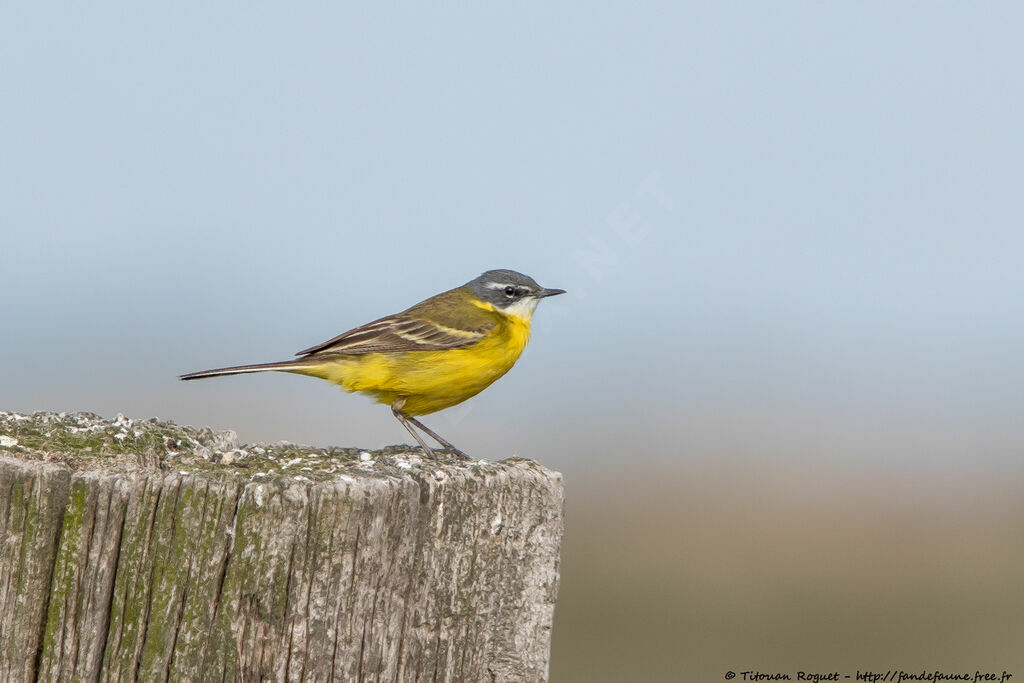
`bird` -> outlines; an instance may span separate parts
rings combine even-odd
[[[533,313],[541,299],[565,293],[562,289],[542,288],[533,278],[510,269],[489,270],[463,285],[431,297],[399,313],[383,317],[350,330],[324,342],[298,352],[293,360],[219,368],[180,375],[185,380],[269,371],[279,371],[317,377],[341,386],[345,391],[361,393],[390,406],[393,415],[413,437],[429,459],[438,459],[415,427],[439,443],[442,451],[463,459],[472,459],[415,418],[455,406],[479,393],[510,370],[528,344]]]

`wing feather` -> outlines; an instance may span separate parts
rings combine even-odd
[[[306,356],[330,353],[357,355],[363,354],[414,351],[429,351],[464,348],[479,342],[494,326],[493,321],[472,329],[452,327],[428,320],[403,314],[398,314],[371,322],[348,331],[323,343],[301,351],[295,355]]]

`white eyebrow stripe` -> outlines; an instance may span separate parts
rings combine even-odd
[[[532,287],[528,285],[517,285],[511,282],[501,283],[493,282],[489,282],[486,286],[492,289],[503,289],[510,286],[527,291],[533,291]]]

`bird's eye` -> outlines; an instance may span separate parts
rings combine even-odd
[[[515,295],[516,291],[514,287],[512,286],[509,286],[505,287],[504,292],[507,297],[512,297]]]

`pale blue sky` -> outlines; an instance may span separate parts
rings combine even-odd
[[[517,453],[563,467],[579,457],[648,449],[658,455],[748,450],[824,449],[836,457],[942,455],[945,462],[1016,460],[1024,444],[1024,316],[1024,134],[1023,9],[1010,3],[692,4],[439,8],[195,2],[162,6],[119,3],[5,5],[0,11],[0,291],[0,409],[119,412],[236,429],[244,439],[378,446],[407,438],[387,409],[302,377],[263,376],[184,384],[179,373],[228,364],[275,360],[495,268],[515,268],[571,293],[540,306],[532,345],[511,374],[469,404],[426,420],[454,442],[485,458]]]

